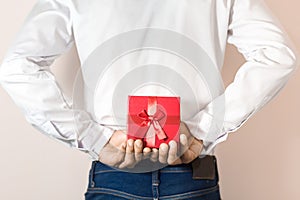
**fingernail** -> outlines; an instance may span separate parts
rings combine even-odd
[[[167,144],[163,143],[160,145],[160,149],[163,151],[166,151],[168,147]]]
[[[128,146],[131,147],[133,146],[133,140],[129,139],[131,140],[128,140]]]
[[[151,149],[147,147],[143,149],[144,154],[145,153],[147,153],[151,152]]]
[[[143,145],[141,141],[137,141],[136,145],[137,143],[137,147],[142,147]]]

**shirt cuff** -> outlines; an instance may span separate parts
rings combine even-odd
[[[81,141],[82,146],[90,146],[88,145],[94,143],[94,145],[89,149],[87,153],[92,160],[95,161],[99,160],[99,154],[103,147],[104,147],[111,137],[115,130],[108,127],[106,127],[95,122],[93,122],[89,129],[87,131],[89,132]]]
[[[216,144],[226,140],[227,136],[227,132],[223,132],[223,120],[222,120],[215,118],[204,110],[198,112],[195,116],[188,120],[184,121],[185,123],[188,127],[191,133],[196,139],[204,141],[203,142],[203,149],[201,154],[208,154],[212,151]]]

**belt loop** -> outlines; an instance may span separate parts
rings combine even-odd
[[[153,171],[152,174],[152,190],[153,200],[158,200],[159,198],[159,187],[160,181],[159,174],[160,176],[159,171],[160,170],[155,170],[157,171]]]
[[[95,166],[97,161],[92,161],[92,164],[90,172],[90,186],[93,188],[95,186],[94,177]]]

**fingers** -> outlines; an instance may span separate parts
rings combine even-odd
[[[188,163],[192,161],[198,156],[195,152],[189,150],[185,152],[181,157],[182,162],[184,163]]]
[[[192,152],[197,156],[199,156],[203,149],[203,144],[195,141],[198,141],[195,139],[191,145],[190,147],[190,151]]]
[[[189,129],[185,123],[183,122],[181,122],[180,125],[180,134],[182,134],[186,136],[188,141],[188,144],[191,144],[191,140],[194,138],[191,133]]]
[[[159,153],[158,149],[154,148],[153,147],[152,152],[150,156],[150,160],[153,162],[157,162]]]
[[[178,147],[176,142],[172,140],[172,141],[169,142],[169,151],[168,155],[167,162],[169,165],[173,165],[181,162],[180,161],[180,160],[178,156]]]
[[[145,147],[143,150],[143,159],[146,159],[150,157],[151,153],[151,149],[149,147]]]
[[[193,140],[188,150],[184,152],[184,153],[181,157],[183,163],[188,163],[195,159],[198,155],[199,156],[203,148],[203,146],[202,142],[196,139],[193,139]]]
[[[126,141],[122,142],[124,143],[121,143],[119,148],[117,148],[114,146],[113,146],[110,144],[105,145],[103,149],[100,151],[99,156],[99,161],[106,164],[110,166],[114,166],[116,167],[122,162],[123,162],[125,154],[126,145]]]
[[[127,141],[126,151],[125,155],[124,160],[119,166],[119,168],[126,168],[124,167],[130,168],[134,167],[135,163],[134,145],[134,140],[130,139],[128,140]]]
[[[118,167],[121,168],[132,168],[139,162],[143,159],[150,159],[153,163],[158,161],[163,164],[175,165],[177,164],[186,163],[192,160],[198,156],[197,152],[201,152],[202,145],[194,142],[198,140],[195,140],[192,136],[192,144],[189,145],[189,140],[187,135],[181,133],[180,138],[180,152],[178,152],[178,146],[177,142],[173,141],[173,140],[169,142],[169,144],[162,143],[158,149],[154,148],[152,149],[148,147],[143,148],[143,144],[142,140],[137,140],[135,141],[131,139],[128,140],[125,146],[125,152],[124,159]]]
[[[188,150],[189,146],[188,139],[186,135],[182,134],[180,134],[180,146],[181,144],[180,149],[180,156],[184,154],[184,152],[186,152]]]
[[[164,143],[162,143],[159,148],[159,152],[158,157],[159,162],[163,163],[163,164],[167,163],[168,153],[169,149],[169,145],[168,145]]]
[[[143,152],[143,144],[142,140],[138,139],[140,140],[136,140],[134,143],[135,160],[136,162],[140,162],[142,160]]]

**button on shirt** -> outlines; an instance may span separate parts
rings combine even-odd
[[[143,84],[125,94],[130,95],[142,95],[181,96],[181,120],[185,122],[193,135],[204,142],[203,154],[210,154],[218,143],[226,140],[228,133],[235,131],[251,116],[259,110],[281,90],[297,66],[296,56],[284,32],[262,1],[256,0],[98,0],[81,1],[77,0],[38,0],[29,14],[6,54],[0,69],[0,80],[3,87],[24,114],[28,122],[43,133],[71,147],[88,153],[93,160],[97,160],[99,152],[108,141],[115,129],[126,128],[126,98],[116,99],[115,92],[119,88],[126,88],[126,83],[123,79],[132,70],[145,65],[155,64],[158,73],[168,68],[170,74],[157,74],[161,80],[165,79],[175,83],[181,81],[172,76],[172,72],[183,78],[194,97],[187,96],[188,92],[178,88],[185,86],[176,83],[172,89],[158,84]],[[120,49],[125,44],[130,45],[132,41],[120,41],[120,46],[116,41],[103,55],[99,54],[99,60],[110,55],[116,62],[101,73],[101,79],[96,88],[92,105],[88,105],[81,108],[75,107],[62,91],[49,67],[62,54],[76,44],[83,72],[86,63],[95,62],[95,69],[89,67],[90,72],[99,70],[97,60],[91,59],[91,55],[108,41],[136,30],[143,30],[133,42],[145,43],[157,37],[165,41],[177,34],[177,38],[174,43],[184,46],[186,37],[202,48],[203,59],[209,60],[211,64],[201,67],[207,71],[215,72],[210,79],[216,79],[212,86],[216,94],[212,95],[205,85],[207,77],[200,79],[189,65],[178,55],[157,49],[145,48],[138,52],[129,53],[122,57],[115,55],[114,49]],[[224,59],[226,43],[234,44],[245,58],[245,62],[239,69],[233,82],[225,89],[218,82]],[[215,117],[213,106],[217,102],[224,104],[221,117]],[[142,68],[151,70],[143,72],[148,82],[154,73],[152,68]],[[120,112],[113,102],[120,102]],[[136,80],[144,80],[137,76]]]

